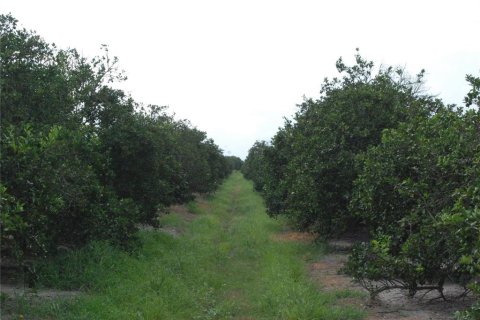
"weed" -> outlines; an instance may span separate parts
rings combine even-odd
[[[336,307],[334,301],[351,294],[322,293],[310,282],[306,273],[305,258],[314,259],[324,250],[324,246],[317,244],[274,241],[272,234],[281,232],[285,222],[271,219],[266,214],[263,202],[259,195],[254,193],[252,185],[239,174],[235,172],[214,195],[209,198],[207,207],[190,205],[198,215],[196,219],[182,224],[184,232],[182,237],[175,238],[157,231],[144,231],[139,234],[144,244],[138,256],[130,256],[100,244],[82,252],[64,257],[63,263],[49,269],[51,275],[45,283],[63,286],[66,280],[60,275],[59,266],[70,275],[75,271],[80,275],[73,281],[77,287],[83,282],[91,289],[75,300],[47,302],[34,308],[33,312],[40,317],[63,319],[224,319],[240,318],[251,319],[361,319],[364,313],[346,306]],[[161,222],[166,226],[173,225],[178,226],[179,220],[173,216]]]

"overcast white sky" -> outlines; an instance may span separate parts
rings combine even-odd
[[[427,87],[446,102],[461,104],[468,87],[464,79],[467,73],[480,75],[480,0],[432,1],[413,0],[391,1],[358,0],[324,1],[268,1],[254,0],[230,1],[226,0],[116,1],[86,0],[80,1],[28,0],[0,0],[0,13],[12,13],[24,28],[35,30],[48,42],[54,42],[61,48],[74,47],[87,56],[99,55],[101,44],[109,44],[111,54],[119,57],[121,68],[125,70],[129,79],[121,86],[138,101],[147,104],[168,105],[178,118],[187,118],[200,129],[207,132],[226,153],[244,157],[254,141],[260,139],[269,140],[283,123],[283,117],[291,117],[304,96],[317,98],[323,78],[336,76],[335,61],[342,55],[347,62],[352,62],[356,47],[360,48],[361,54],[377,64],[405,66],[412,75],[425,68],[427,72]]]

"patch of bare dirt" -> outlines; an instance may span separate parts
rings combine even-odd
[[[354,305],[364,308],[368,313],[367,320],[392,320],[396,319],[411,320],[446,320],[453,319],[453,313],[458,310],[462,310],[468,307],[473,301],[473,297],[468,297],[462,300],[452,298],[457,297],[463,292],[463,289],[454,285],[446,285],[444,292],[445,296],[452,299],[445,301],[437,298],[439,297],[438,293],[434,291],[425,294],[420,292],[413,298],[409,297],[404,290],[394,289],[382,292],[374,301],[369,298],[350,298],[340,299],[338,305]],[[311,279],[321,287],[323,291],[352,290],[352,289],[368,293],[363,288],[353,282],[349,276],[339,273],[347,259],[347,254],[343,253],[332,253],[326,255],[319,261],[309,264],[309,272]]]
[[[366,293],[366,298],[359,298],[351,297],[339,299],[336,303],[341,306],[352,305],[365,309],[368,314],[366,320],[453,320],[453,313],[458,310],[463,310],[469,307],[475,299],[469,295],[463,299],[455,299],[463,292],[463,288],[452,284],[445,285],[444,291],[447,301],[439,298],[438,292],[432,291],[427,293],[419,292],[413,298],[408,296],[406,290],[395,289],[384,291],[374,300],[369,299],[367,291],[353,281],[351,277],[341,273],[341,270],[348,258],[348,252],[358,239],[358,235],[334,240],[328,242],[331,253],[324,255],[321,260],[308,264],[308,272],[310,277],[322,290],[327,291],[356,290]],[[275,235],[275,241],[312,241],[316,238],[314,234],[295,232],[290,231]]]
[[[2,295],[1,308],[1,319],[4,320],[23,319],[23,315],[19,314],[17,310],[18,298],[26,299],[30,305],[38,302],[47,300],[70,299],[77,297],[82,293],[79,291],[68,291],[49,289],[42,289],[36,290],[19,285],[10,285],[2,284],[0,287],[0,291]]]
[[[339,253],[331,253],[323,256],[321,260],[310,264],[309,267],[309,274],[312,279],[321,286],[322,290],[329,291],[333,291],[345,289],[360,289],[360,287],[353,284],[350,277],[339,273],[339,270],[347,260],[347,255]]]
[[[183,232],[184,231],[177,227],[168,226],[164,226],[160,227],[157,228],[151,225],[143,224],[138,224],[137,226],[140,230],[153,232],[157,231],[158,232],[166,233],[176,238],[180,236]]]
[[[306,232],[288,231],[287,231],[282,233],[273,235],[273,239],[276,241],[285,242],[295,241],[302,242],[310,242],[315,240],[317,236],[316,234]]]
[[[210,210],[211,206],[207,198],[209,196],[198,194],[195,195],[195,200],[196,206],[202,210],[203,211],[207,212]]]
[[[340,239],[336,239],[328,241],[328,247],[333,251],[347,251],[347,252],[351,250],[354,244],[354,242],[350,240]]]
[[[161,227],[158,229],[159,231],[170,235],[175,238],[178,238],[183,232],[184,231],[179,228],[178,228],[167,226],[169,227]]]
[[[37,290],[20,286],[2,284],[0,288],[0,292],[8,297],[23,296],[27,296],[35,298],[49,299],[62,298],[70,298],[78,296],[80,293],[80,291],[69,291],[49,289],[41,289]]]
[[[173,215],[180,217],[184,221],[188,223],[196,219],[198,216],[190,211],[186,205],[175,204],[169,207],[160,216],[168,214]],[[185,231],[181,227],[167,226],[160,226],[157,230],[161,232],[166,233],[176,238],[180,236]],[[195,200],[198,206],[201,203],[207,203],[202,196],[197,196]]]
[[[168,208],[169,215],[170,214],[174,214],[180,216],[183,220],[188,222],[192,221],[198,216],[191,212],[190,212],[188,208],[184,205],[173,205]]]
[[[419,320],[447,320],[454,319],[453,313],[458,310],[464,310],[473,303],[473,297],[467,297],[463,300],[455,299],[463,290],[455,285],[446,285],[444,289],[444,294],[449,300],[445,301],[439,298],[439,294],[433,291],[426,294],[419,292],[412,298],[407,295],[404,290],[394,289],[382,292],[377,299],[368,302],[369,315],[368,320],[376,320],[381,319],[388,320],[401,319],[408,320],[412,319]]]

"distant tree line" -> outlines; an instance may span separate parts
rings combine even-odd
[[[17,20],[10,15],[1,15],[0,19],[1,177],[0,189],[1,209],[1,243],[2,257],[18,258],[50,256],[60,247],[77,248],[93,240],[105,240],[128,249],[135,245],[138,223],[155,223],[158,212],[172,204],[185,202],[194,198],[194,193],[211,193],[232,170],[241,168],[241,160],[235,157],[225,157],[217,145],[202,132],[185,120],[176,120],[161,107],[139,104],[123,91],[113,88],[110,83],[126,79],[119,70],[117,59],[110,56],[106,46],[102,56],[91,59],[84,58],[74,49],[63,50],[45,42],[38,34],[17,27]]]
[[[236,156],[225,156],[226,159],[230,170],[241,170],[241,169],[243,165],[243,160],[240,158]]]
[[[345,268],[374,295],[384,290],[397,287],[409,290],[412,295],[419,290],[437,289],[443,297],[443,284],[449,280],[474,289],[480,272],[480,123],[479,100],[480,79],[469,75],[467,79],[472,88],[465,98],[466,108],[449,105],[423,92],[423,71],[415,77],[408,76],[402,68],[383,67],[376,71],[373,62],[365,60],[357,51],[355,65],[347,66],[341,58],[335,63],[341,77],[323,82],[320,99],[307,99],[300,105],[292,121],[287,121],[270,142],[256,142],[250,150],[242,170],[246,177],[253,180],[255,189],[262,192],[270,216],[286,215],[299,229],[315,232],[326,238],[363,229],[369,233],[371,241],[356,245]],[[479,315],[480,306],[460,315],[470,320]]]

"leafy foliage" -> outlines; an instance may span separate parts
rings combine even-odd
[[[266,149],[268,149],[268,146],[265,141],[257,141],[252,147],[249,151],[248,155],[242,168],[242,172],[246,178],[254,181],[254,186],[255,190],[259,191],[263,190],[264,185],[265,181],[264,182],[263,176],[265,172],[265,168],[263,167],[265,163],[264,154]]]
[[[299,228],[317,231],[322,236],[329,236],[360,227],[369,231],[371,242],[357,244],[345,269],[374,295],[391,288],[407,289],[413,296],[418,290],[437,289],[442,297],[444,283],[448,280],[478,290],[479,267],[480,147],[479,79],[470,75],[466,77],[472,88],[465,99],[467,110],[454,106],[445,106],[442,101],[423,94],[422,87],[423,71],[412,79],[400,68],[381,68],[375,75],[372,63],[365,60],[357,53],[355,65],[348,67],[341,59],[337,61],[337,69],[344,77],[324,81],[319,99],[305,99],[292,121],[287,121],[270,142],[260,149],[257,143],[253,146],[244,167],[246,177],[252,179],[265,198],[269,215],[287,215]],[[470,310],[458,316],[474,318],[478,309],[478,304]]]
[[[105,240],[125,248],[132,248],[136,243],[136,225],[140,222],[154,223],[158,209],[172,204],[184,202],[193,198],[193,194],[213,191],[232,170],[222,152],[213,141],[186,121],[177,121],[162,108],[155,106],[144,107],[120,90],[110,87],[110,83],[124,80],[125,76],[118,68],[118,60],[109,56],[108,48],[103,46],[103,55],[89,60],[83,57],[74,49],[60,50],[49,44],[33,32],[17,28],[17,22],[11,15],[0,15],[0,48],[2,107],[1,171],[2,181],[0,192],[2,210],[1,241],[2,257],[22,258],[53,255],[61,247],[80,247],[94,240]]]
[[[234,156],[226,156],[226,159],[228,163],[229,168],[232,170],[237,170],[237,171],[241,170],[244,162],[243,161],[243,160],[238,157]]]
[[[17,241],[16,246],[22,244],[23,250],[40,254],[55,251],[55,246],[61,245],[72,246],[85,242],[92,238],[106,238],[126,245],[134,229],[134,219],[137,209],[130,201],[117,199],[115,195],[108,187],[101,184],[97,170],[101,170],[103,159],[98,152],[99,140],[87,132],[78,130],[69,130],[62,127],[54,126],[47,132],[36,132],[30,127],[24,125],[20,132],[15,132],[15,127],[9,126],[3,134],[2,145],[2,178],[8,189],[22,205],[22,209],[19,213],[25,226],[13,237]]]
[[[381,241],[381,234],[388,235],[389,242],[382,241],[388,250],[388,259],[376,253],[374,246],[370,245],[353,253],[349,265],[350,272],[361,281],[374,280],[376,272],[386,279],[401,279],[413,294],[422,285],[435,283],[441,291],[446,280],[453,280],[464,285],[474,279],[479,267],[478,253],[480,234],[478,210],[479,206],[480,146],[480,113],[476,110],[464,111],[451,107],[438,110],[433,116],[404,123],[396,129],[386,130],[379,145],[372,147],[359,158],[360,174],[356,180],[351,208],[376,235],[373,241]],[[378,270],[388,265],[396,269],[389,274]]]
[[[337,68],[343,78],[326,79],[322,87],[320,99],[307,99],[301,104],[293,122],[288,121],[272,140],[271,150],[265,152],[264,161],[255,167],[262,173],[252,175],[254,182],[263,188],[270,215],[281,214],[289,216],[301,228],[314,230],[329,236],[358,226],[357,218],[349,213],[348,205],[352,195],[353,182],[357,175],[355,164],[356,156],[364,152],[368,147],[379,143],[382,131],[387,128],[395,127],[401,122],[413,117],[424,116],[436,108],[437,101],[420,94],[423,72],[414,79],[409,78],[401,68],[382,68],[374,75],[374,64],[364,59],[357,53],[355,57],[356,64],[349,67],[340,58],[337,62]]]

